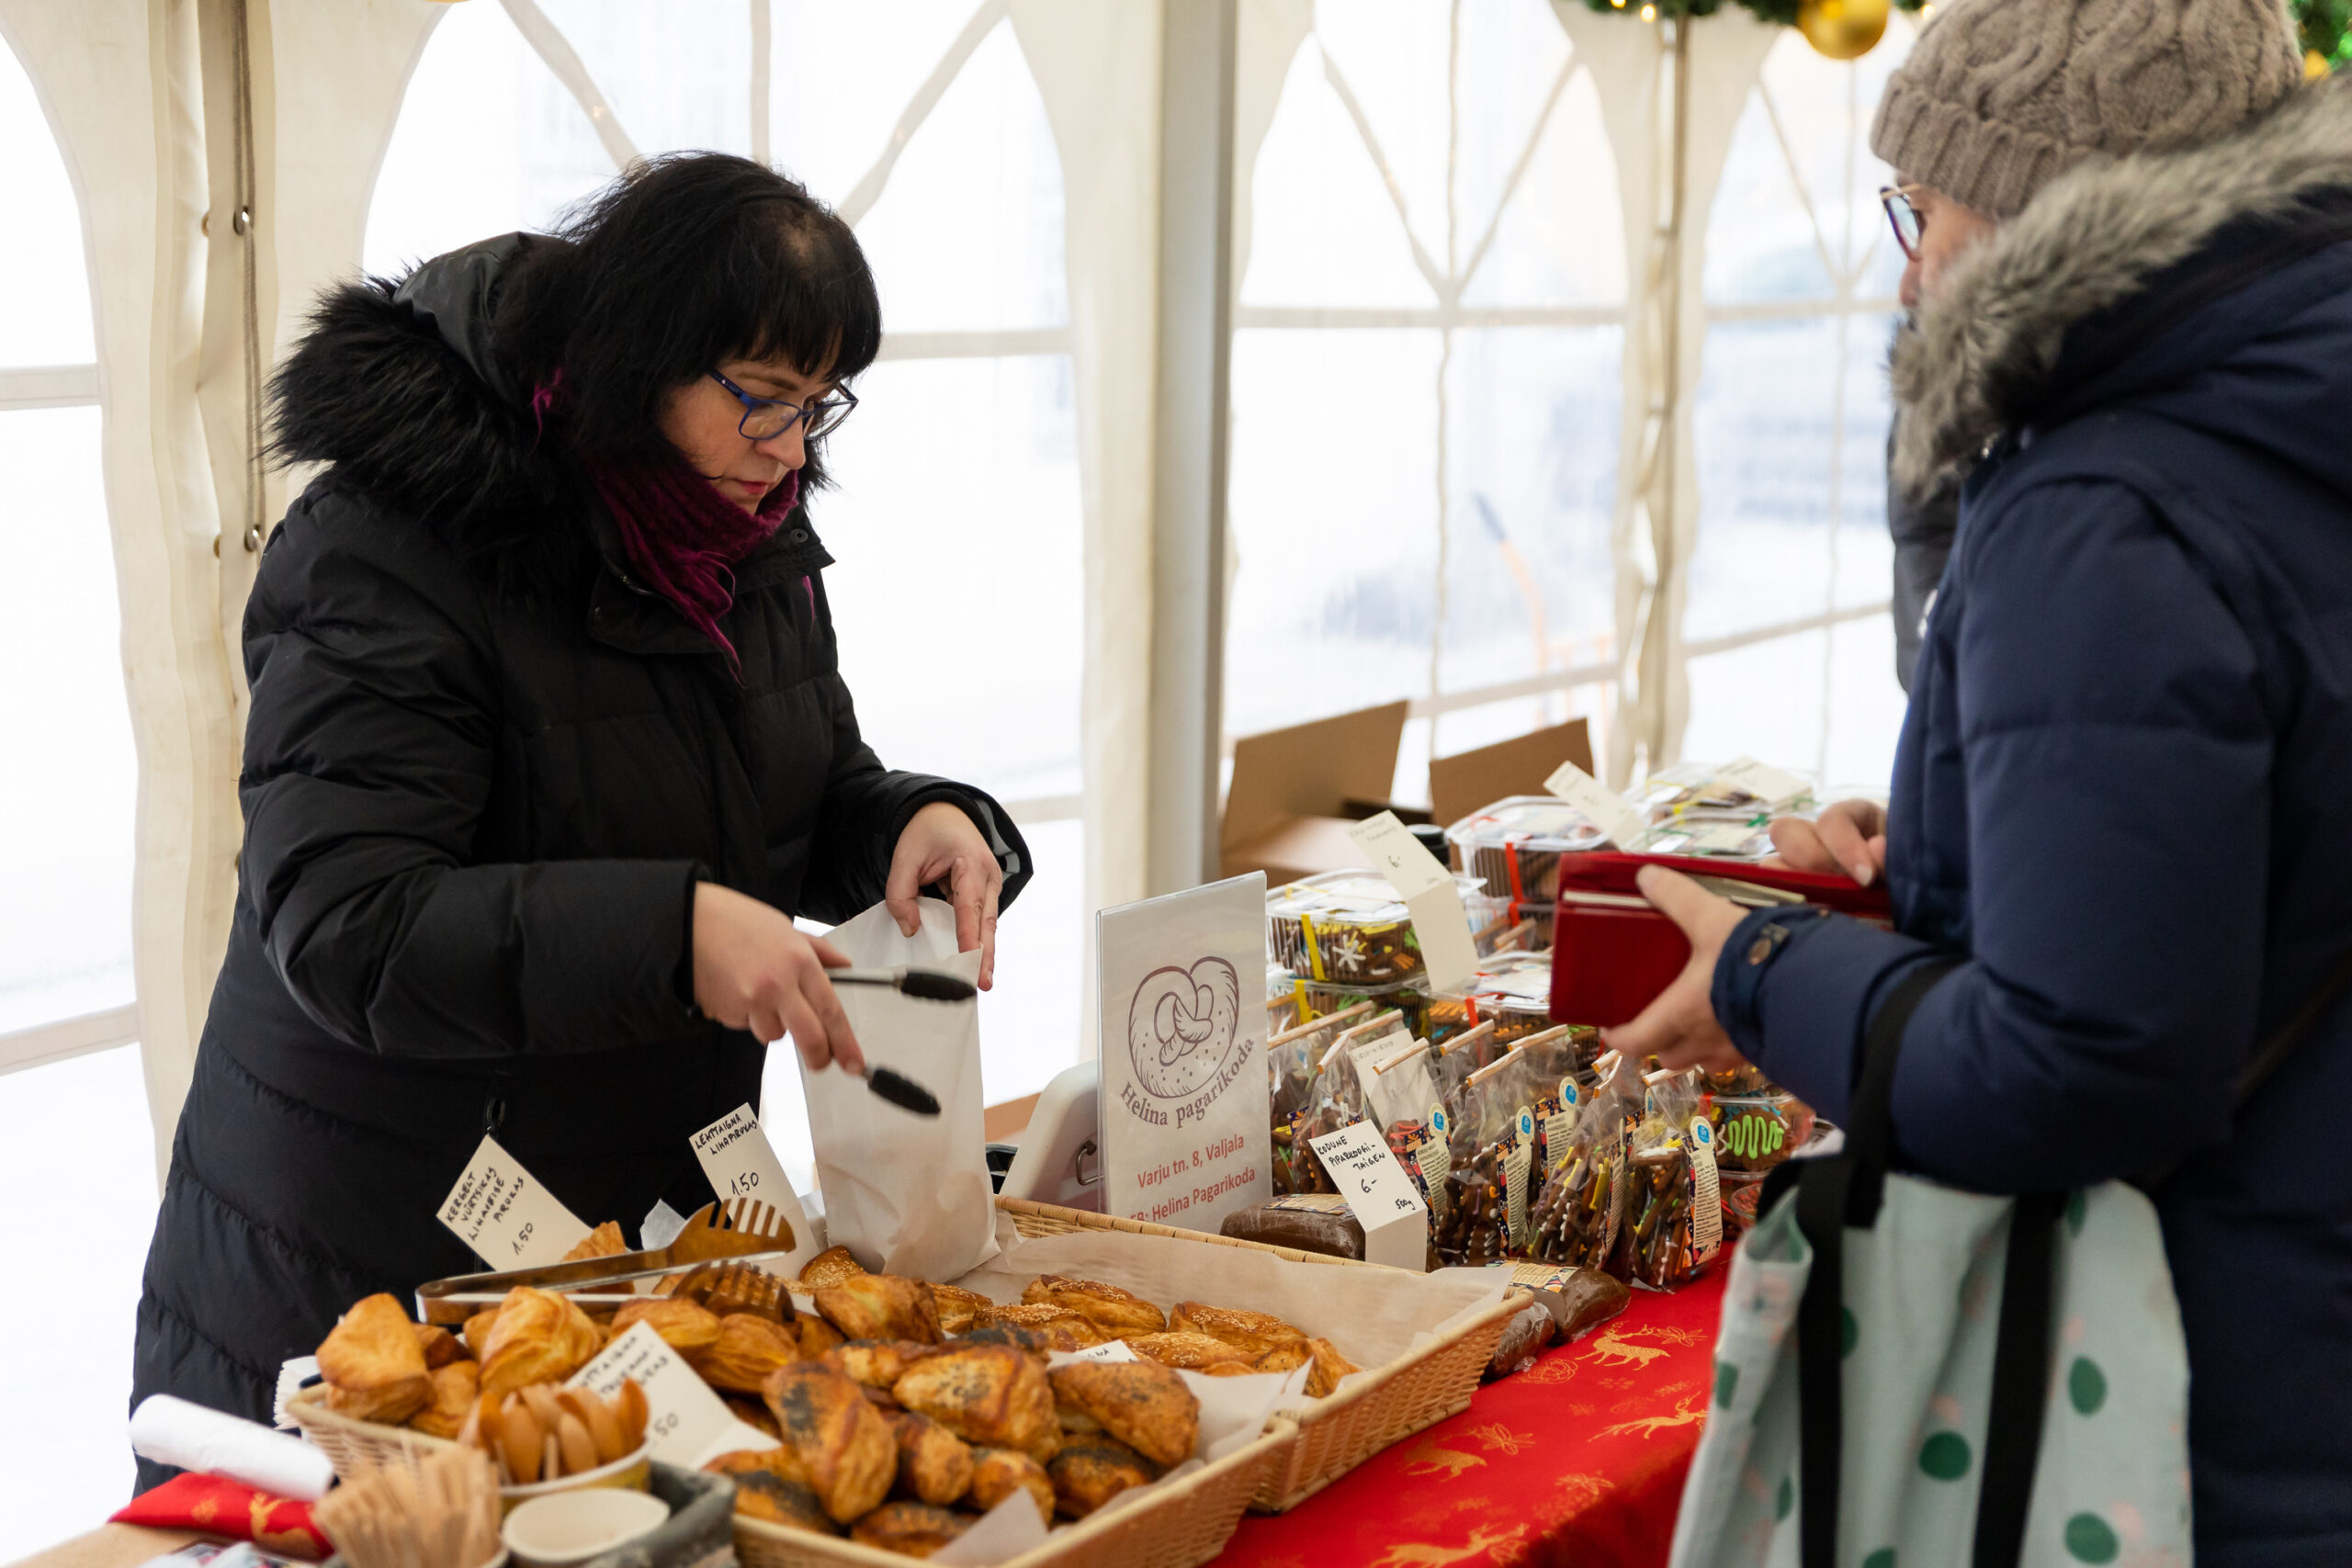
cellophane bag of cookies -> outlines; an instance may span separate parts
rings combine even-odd
[[[1625,1106],[1629,1099],[1637,1103],[1641,1088],[1630,1064],[1604,1055],[1589,1088],[1580,1080],[1570,1085],[1577,1098],[1553,1121],[1547,1134],[1545,1175],[1534,1207],[1532,1250],[1537,1261],[1567,1267],[1603,1267],[1611,1254],[1624,1195],[1623,1169],[1626,1151]]]
[[[1531,1242],[1531,1186],[1533,1141],[1532,1107],[1542,1089],[1524,1053],[1513,1052],[1469,1076],[1450,1133],[1448,1214],[1437,1239],[1441,1257],[1448,1265],[1480,1266],[1514,1255],[1524,1256]]]
[[[1399,1046],[1410,1041],[1401,1013],[1390,1011],[1337,1032],[1323,1049],[1313,1089],[1313,1103],[1293,1134],[1291,1173],[1296,1192],[1332,1192],[1338,1190],[1311,1146],[1313,1139],[1366,1119],[1367,1111],[1358,1070],[1356,1047],[1388,1039]]]
[[[1277,1034],[1267,1048],[1272,1158],[1272,1180],[1277,1195],[1314,1190],[1300,1184],[1299,1168],[1308,1154],[1301,1132],[1314,1111],[1320,1062],[1333,1037],[1351,1022],[1334,1019],[1313,1023]]]
[[[1608,1268],[1613,1275],[1638,1288],[1671,1290],[1690,1281],[1721,1247],[1723,1229],[1713,1138],[1697,1072],[1650,1074],[1644,1113],[1634,1133],[1624,1165],[1624,1197],[1616,1243]]]

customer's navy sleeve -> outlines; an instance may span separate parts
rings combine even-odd
[[[2165,1165],[2227,1134],[2231,1084],[2255,1033],[2265,926],[2271,738],[2250,639],[2201,566],[2138,492],[2110,482],[2038,486],[1972,527],[1955,567],[1954,640],[1966,791],[1974,953],[1925,998],[1907,1028],[1894,1100],[1898,1138],[1905,1157],[1928,1173],[1986,1191],[2075,1187]],[[1860,1039],[1890,979],[1932,953],[1926,943],[1838,918],[1782,920],[1788,934],[1758,952],[1757,937],[1776,917],[1766,910],[1745,919],[1718,963],[1713,999],[1733,1039],[1769,1074],[1835,1116],[1844,1106]]]

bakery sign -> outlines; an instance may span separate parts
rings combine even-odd
[[[1103,911],[1098,917],[1102,1153],[1106,1212],[1140,1221],[1215,1233],[1226,1213],[1265,1201],[1271,1194],[1270,1091],[1265,1067],[1265,878],[1252,874],[1189,891]]]

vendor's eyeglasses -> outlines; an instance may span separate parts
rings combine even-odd
[[[1924,230],[1924,220],[1912,199],[1913,193],[1924,188],[1916,185],[1881,187],[1878,197],[1887,216],[1899,246],[1907,259],[1916,261],[1918,257],[1918,248]]]
[[[838,427],[857,404],[857,399],[845,389],[837,389],[834,395],[802,405],[781,400],[760,398],[748,393],[722,374],[713,370],[710,377],[744,405],[745,412],[739,424],[739,433],[754,441],[770,440],[788,433],[796,423],[804,424],[804,439],[814,441]]]

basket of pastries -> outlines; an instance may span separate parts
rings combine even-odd
[[[1282,1412],[1298,1431],[1258,1485],[1250,1506],[1275,1513],[1295,1506],[1383,1449],[1466,1407],[1506,1325],[1525,1301],[1506,1292],[1501,1271],[1492,1282],[1448,1280],[1328,1255],[1001,1197],[996,1205],[1021,1238],[1089,1243],[1115,1257],[1123,1246],[1135,1251],[1123,1269],[1138,1297],[1132,1322],[1119,1321],[1106,1307],[1068,1303],[1097,1331],[1122,1339],[1136,1352],[1226,1376],[1242,1370],[1311,1366],[1299,1401]],[[1312,1280],[1278,1278],[1296,1263],[1314,1267]],[[1280,1299],[1294,1303],[1283,1313],[1257,1310]],[[999,1315],[1034,1316],[1032,1309],[1000,1307]],[[1167,1281],[1159,1294],[1140,1286],[1156,1279]],[[1164,1299],[1166,1327],[1153,1326]],[[1064,1322],[1048,1302],[1047,1324]],[[1014,1257],[1035,1258],[1039,1250],[1024,1247]]]

